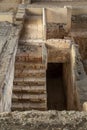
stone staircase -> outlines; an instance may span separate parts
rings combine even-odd
[[[45,45],[43,39],[43,27],[42,16],[38,16],[33,14],[25,17],[24,26],[21,36],[20,41],[19,39],[19,44],[16,56],[15,66],[15,70],[13,86],[12,103],[11,111],[22,111],[35,109],[38,110],[45,110],[47,109],[47,105],[46,82],[46,66],[47,64],[46,59],[46,54]]]
[[[46,110],[47,105],[46,102],[47,98],[46,97],[46,64],[43,63],[42,55],[42,51],[43,45],[38,45],[34,44],[36,45],[19,45],[18,51],[16,56],[15,71],[14,83],[13,90],[12,102],[12,106],[11,110],[13,111],[17,110],[20,111],[36,109],[37,110]],[[26,51],[24,50],[23,49],[27,48]],[[31,51],[33,48],[33,52]],[[30,47],[30,51],[29,49]]]

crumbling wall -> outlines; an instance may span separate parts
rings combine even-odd
[[[14,71],[14,70],[15,55],[16,55],[18,41],[20,33],[21,27],[18,27],[14,26],[11,24],[4,22],[6,23],[2,22],[4,23],[0,23],[0,33],[1,47],[2,49],[0,51],[0,112],[6,112],[8,111],[9,112],[11,107],[11,103],[12,89],[13,85]]]
[[[83,62],[84,68],[85,70],[87,75],[87,38],[86,38],[86,34],[85,37],[84,36],[83,37],[81,36],[74,37],[75,40],[76,42],[79,45],[79,50],[82,58],[82,62]],[[85,33],[84,33],[85,34]]]
[[[34,111],[31,111],[27,112],[20,112],[8,113],[4,113],[0,114],[0,130],[87,130],[87,112],[78,112],[70,111],[72,112],[64,111],[60,111],[62,112],[56,111],[48,111],[44,112]]]
[[[87,74],[87,12],[86,8],[82,9],[83,8],[75,10],[75,12],[73,12],[72,19],[72,26],[71,35],[74,39],[76,44],[80,45],[79,46],[79,51],[81,55],[82,59],[82,63],[84,64],[84,67]]]
[[[72,69],[75,74],[76,75],[73,75],[75,80],[74,81],[76,87],[76,91],[74,91],[74,94],[77,94],[77,96],[80,102],[79,105],[80,103],[80,108],[82,111],[84,102],[86,102],[87,98],[87,86],[86,88],[87,84],[87,76],[84,70],[84,68],[81,60],[81,56],[79,52],[78,46],[75,44],[73,44],[72,53],[72,58],[73,64]]]
[[[76,14],[72,15],[72,28],[76,28],[75,29],[79,28],[79,31],[81,27],[83,29],[87,28],[86,25],[87,27],[87,13],[83,14],[80,14],[76,15],[78,14],[74,15]]]
[[[78,90],[76,85],[76,81],[75,68],[75,53],[74,46],[71,42],[70,55],[70,60],[67,62],[63,64],[63,75],[65,87],[67,99],[67,110],[80,110],[80,103],[78,94]]]
[[[17,47],[17,45],[14,50],[13,54],[10,60],[11,60],[9,63],[9,65],[7,69],[6,76],[4,83],[4,85],[2,89],[2,95],[1,102],[0,111],[2,112],[5,111],[3,112],[7,111],[5,112],[9,111],[7,112],[11,111],[11,106],[12,92],[13,85],[14,73],[14,66],[15,58]]]
[[[57,38],[55,39],[62,38],[63,39],[66,35],[67,37],[67,31],[66,33],[65,26],[67,25],[62,24],[52,23],[48,23],[47,26],[47,39]]]

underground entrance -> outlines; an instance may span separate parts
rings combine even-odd
[[[47,104],[48,110],[58,110],[62,111],[60,110],[65,110],[67,109],[66,102],[66,97],[64,88],[63,77],[63,64],[61,63],[48,63],[47,74],[46,72],[47,82],[46,80],[47,84]]]

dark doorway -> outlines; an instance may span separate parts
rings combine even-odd
[[[66,110],[66,99],[64,87],[63,78],[63,64],[61,63],[48,63],[47,76],[47,100],[48,110]]]

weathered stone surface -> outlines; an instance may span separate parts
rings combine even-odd
[[[19,45],[18,50],[16,57],[16,64],[18,63],[20,64],[20,68],[19,69],[16,65],[15,70],[15,74],[13,90],[12,99],[12,105],[11,109],[12,111],[19,110],[17,111],[32,110],[32,109],[39,110],[46,110],[47,106],[47,102],[46,87],[46,69],[45,64],[47,63],[43,63],[44,59],[43,46],[44,45],[43,43],[33,42],[23,42],[22,40],[22,44],[20,41]],[[36,66],[36,67],[33,66],[37,65]],[[23,66],[24,63],[24,68]],[[44,64],[44,69],[43,67]]]
[[[2,13],[1,11],[0,16],[0,22],[9,21],[7,22],[13,23],[14,21],[14,17],[13,13],[9,12],[8,13],[4,12]]]
[[[1,42],[0,55],[0,94],[1,92],[0,97],[0,112],[6,111],[10,111],[11,103],[12,88],[13,86],[14,70],[15,55],[16,53],[18,41],[20,30],[19,26],[17,29],[16,26],[14,26],[8,23],[5,23],[1,24],[3,23],[0,24],[1,28],[0,34],[1,38]],[[5,38],[3,41],[4,36]],[[5,32],[4,30],[5,28]]]
[[[25,39],[34,39],[32,40],[38,39],[36,40],[41,39],[43,39],[43,30],[42,26],[43,28],[42,23],[42,17],[41,16],[33,15],[30,16],[30,14],[28,15],[27,16],[25,20],[25,25],[24,23],[25,27],[24,25],[24,30],[23,34],[21,38],[22,40]]]
[[[48,23],[47,26],[47,39],[58,38],[63,38],[68,35],[67,34],[67,33],[65,29],[66,25],[62,24],[50,23]]]
[[[0,114],[0,130],[87,130],[87,113],[85,112],[78,112],[70,111],[72,112],[61,111],[63,112],[53,111],[42,112],[36,111],[30,111],[28,112],[20,112],[8,113],[4,113]]]
[[[70,52],[71,44],[70,40],[60,39],[49,39],[48,41],[47,39],[46,45],[48,52],[47,50],[48,54],[48,62],[49,62],[53,63],[51,62],[55,63],[53,62],[62,63],[66,63],[64,62],[71,60],[69,59],[70,57]]]
[[[86,30],[87,28],[87,14],[81,14],[83,15],[79,14],[81,15],[72,15],[72,28],[77,29],[79,29],[80,31],[81,28]],[[81,31],[82,31],[82,30],[81,29]]]

